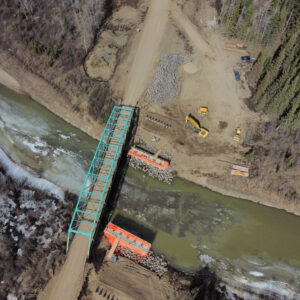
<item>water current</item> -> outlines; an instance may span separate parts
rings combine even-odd
[[[265,294],[276,293],[280,298],[295,299],[300,298],[300,218],[282,211],[243,200],[225,196],[177,178],[172,185],[165,185],[133,169],[128,169],[120,194],[114,214],[119,214],[134,222],[147,227],[154,233],[151,241],[155,252],[165,255],[172,266],[185,271],[196,271],[207,265],[231,286],[244,286]],[[1,86],[0,91],[0,146],[17,162],[29,166],[45,178],[65,188],[77,193],[79,192],[98,142],[67,123],[24,95],[18,95]]]

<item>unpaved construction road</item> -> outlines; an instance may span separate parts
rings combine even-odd
[[[70,249],[68,252],[67,259],[59,273],[50,280],[44,291],[39,294],[38,300],[73,300],[77,298],[81,290],[84,279],[84,269],[87,256],[88,252],[88,244],[89,240],[88,237],[76,234],[72,241]]]
[[[168,19],[169,0],[152,0],[146,17],[144,29],[142,30],[141,35],[132,65],[130,70],[124,97],[123,104],[135,106],[139,98],[147,86],[148,81],[151,75],[156,58],[160,56],[159,46],[163,36],[165,27],[167,23]]]
[[[176,5],[172,3],[171,7],[170,5],[171,11],[171,15],[174,20],[184,31],[201,55],[205,55],[209,56],[209,53],[211,53],[211,50],[208,44],[201,36],[198,31],[196,26],[189,20],[187,16],[183,14],[181,10]]]

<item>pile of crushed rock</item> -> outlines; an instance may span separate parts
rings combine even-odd
[[[183,55],[173,54],[165,54],[160,57],[159,65],[156,71],[155,77],[150,87],[147,91],[147,94],[150,99],[158,104],[165,104],[171,100],[175,100],[178,96],[179,92],[178,83],[178,74],[177,70],[179,66],[183,64],[185,59]]]

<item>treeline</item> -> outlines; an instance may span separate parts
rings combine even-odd
[[[299,43],[300,27],[300,0],[294,0],[287,1],[283,0],[267,0],[263,1],[243,0],[224,0],[221,15],[221,19],[228,33],[231,37],[238,38],[252,46],[256,50],[260,50],[256,60],[249,74],[249,81],[254,89],[254,95],[253,100],[258,110],[262,108],[265,112],[278,115],[278,124],[281,128],[292,129],[300,128],[300,83],[299,76],[300,62],[300,47]]]

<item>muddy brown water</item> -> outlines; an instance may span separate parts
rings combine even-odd
[[[121,215],[127,219],[148,228],[152,233],[151,241],[155,252],[165,255],[172,266],[187,271],[195,271],[207,265],[231,285],[241,286],[270,295],[274,292],[282,298],[299,299],[300,293],[300,218],[280,210],[264,206],[240,199],[225,196],[177,178],[172,185],[165,185],[133,169],[128,169],[119,197],[114,215]],[[65,188],[79,192],[97,144],[95,140],[70,125],[27,97],[18,95],[0,86],[0,146],[16,161],[29,166],[46,178]]]

